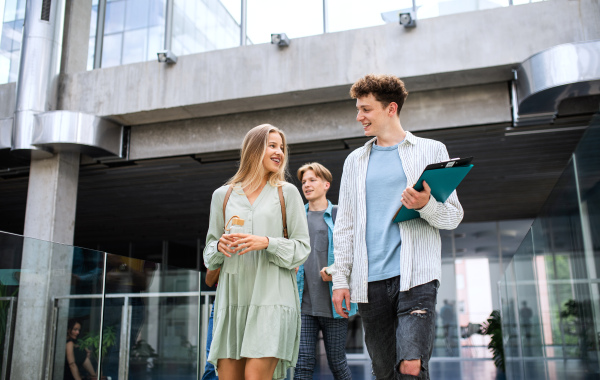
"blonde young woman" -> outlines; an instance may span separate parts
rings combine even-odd
[[[285,181],[287,161],[287,147],[284,132],[273,126],[264,123],[250,130],[244,138],[239,169],[226,185],[216,190],[212,196],[209,228],[204,253],[205,264],[210,269],[222,268],[219,280],[214,316],[213,339],[208,360],[217,367],[218,375],[221,380],[239,379],[264,380],[285,378],[287,368],[295,366],[298,355],[301,324],[299,298],[296,282],[295,269],[306,260],[310,252],[310,242],[304,207],[300,194],[296,187]],[[245,220],[243,234],[224,234],[224,225],[234,214]],[[279,187],[283,189],[288,237],[284,237]],[[224,219],[223,208],[226,194],[230,186],[234,186],[226,205]],[[231,255],[237,251],[239,255],[237,265]]]

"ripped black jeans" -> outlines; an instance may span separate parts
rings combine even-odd
[[[436,316],[435,309],[439,281],[435,280],[412,288],[405,292],[400,292],[400,276],[389,279],[368,283],[368,303],[358,303],[358,310],[362,320],[365,333],[365,340],[370,357],[372,361],[373,372],[377,380],[408,379],[429,379],[428,365],[433,349]],[[399,373],[399,364],[404,360],[414,360],[421,359],[421,370],[418,376],[407,375]]]

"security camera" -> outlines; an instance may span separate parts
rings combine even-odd
[[[416,17],[414,12],[412,11],[406,11],[399,13],[399,24],[404,26],[406,28],[412,28],[416,27]]]
[[[285,47],[289,46],[290,42],[290,40],[285,33],[278,33],[276,34],[271,34],[271,44],[275,44],[279,46],[280,47]]]
[[[168,50],[163,50],[165,51],[161,51],[157,52],[158,63],[159,62],[164,63],[173,64],[177,62],[177,57],[172,51]]]

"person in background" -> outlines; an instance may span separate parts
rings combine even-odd
[[[84,369],[89,374],[91,378],[96,379],[97,375],[90,360],[90,351],[80,349],[77,340],[81,330],[81,323],[75,319],[71,319],[68,321],[67,332],[67,338],[66,349],[65,366],[63,378],[65,380],[80,380],[84,379],[82,373]]]
[[[299,356],[293,379],[304,380],[312,380],[316,359],[316,349],[319,331],[322,331],[326,355],[329,367],[336,380],[346,380],[352,378],[345,351],[348,326],[348,321],[333,310],[332,298],[332,277],[328,272],[332,273],[335,269],[333,250],[333,232],[337,208],[326,197],[332,181],[332,176],[329,169],[316,162],[303,165],[296,173],[301,182],[303,194],[308,202],[305,206],[310,237],[311,253],[306,262],[300,266],[297,275],[298,288],[300,297],[302,323]],[[350,316],[356,313],[356,304],[351,304]]]
[[[213,302],[207,328],[206,356],[207,360],[202,378],[202,380],[218,380],[218,378],[214,365],[208,361],[209,354],[212,341],[213,331],[212,333],[213,328],[214,308],[217,299]],[[217,285],[220,272],[220,267],[215,270],[208,270],[205,279],[205,283],[210,287]]]

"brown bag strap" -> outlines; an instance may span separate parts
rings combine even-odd
[[[287,240],[288,238],[287,221],[286,217],[286,213],[285,200],[284,201],[282,186],[278,186],[278,192],[280,201],[282,216],[283,228],[284,236]]]
[[[284,201],[282,186],[278,186],[278,192],[280,201],[282,216],[283,227],[284,237],[288,240],[287,221],[286,216],[285,199]],[[229,198],[233,189],[233,185],[230,185],[225,196],[223,204],[223,211],[224,231],[225,229],[225,221],[226,215],[225,217],[226,206]]]
[[[223,204],[223,216],[224,228],[223,226],[224,232],[226,227],[225,222],[225,218],[226,218],[225,214],[226,210],[226,206],[230,196],[233,189],[233,185],[230,185],[225,196]]]

